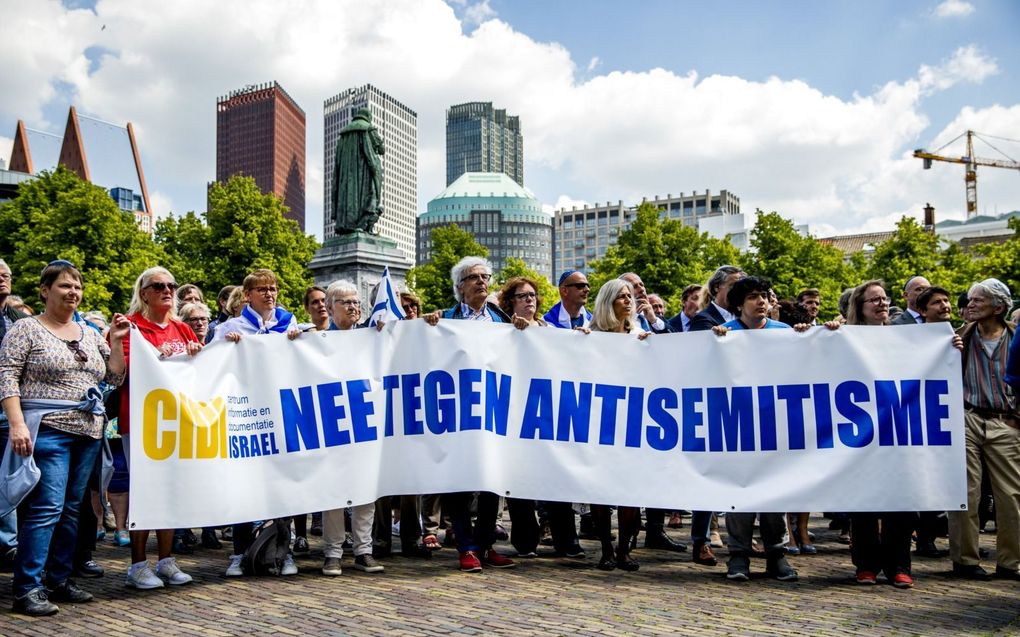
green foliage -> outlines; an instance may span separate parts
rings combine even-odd
[[[526,277],[536,282],[538,286],[537,292],[541,300],[536,314],[541,315],[548,311],[559,299],[559,291],[545,277],[527,266],[523,260],[515,257],[508,257],[505,262],[498,278],[498,287],[502,288],[503,284],[511,278],[517,276]]]
[[[451,223],[449,226],[434,229],[431,234],[432,248],[431,260],[426,264],[412,268],[407,277],[408,285],[421,299],[423,312],[451,307],[456,303],[451,284],[450,273],[453,266],[461,259],[466,256],[488,257],[488,249],[475,241],[472,234]]]
[[[876,246],[874,253],[867,265],[863,279],[882,279],[892,296],[894,304],[903,305],[902,292],[908,279],[916,275],[924,276],[932,282],[954,293],[966,290],[973,281],[981,277],[980,272],[986,268],[960,249],[959,244],[951,243],[943,249],[937,236],[926,231],[913,217],[903,217],[897,224],[897,229],[892,237]]]
[[[646,202],[639,207],[635,218],[628,229],[622,232],[616,244],[607,250],[605,257],[591,262],[593,271],[588,278],[592,285],[592,303],[599,287],[606,281],[632,270],[640,275],[649,293],[657,293],[667,301],[670,315],[680,310],[682,289],[690,283],[703,283],[717,267],[738,262],[739,253],[728,240],[714,239],[674,219],[661,219],[658,210],[651,204]]]
[[[810,236],[804,236],[797,232],[792,221],[782,217],[776,212],[765,213],[758,210],[756,221],[751,233],[751,246],[755,249],[742,255],[741,262],[743,269],[751,274],[770,277],[779,298],[794,298],[805,288],[817,288],[821,293],[822,306],[819,314],[824,320],[838,314],[838,299],[845,288],[857,285],[860,281],[860,272],[854,264],[845,262],[842,252],[836,248],[822,243]]]
[[[49,261],[60,258],[69,260],[81,270],[84,279],[83,310],[98,310],[108,314],[126,311],[134,281],[144,269],[165,260],[165,254],[136,224],[133,214],[120,210],[107,191],[82,180],[61,166],[54,172],[43,171],[37,179],[20,184],[18,197],[0,208],[0,253],[10,266],[14,277],[13,291],[37,307],[38,274]]]
[[[976,247],[975,252],[984,259],[979,264],[984,277],[992,277],[997,278],[1010,287],[1014,294],[1020,295],[1020,216],[1009,219],[1009,227],[1014,230],[1014,235],[1002,244],[987,244]]]
[[[163,220],[157,225],[156,240],[167,252],[171,268],[179,282],[195,283],[202,288],[208,301],[212,301],[221,287],[230,284],[241,284],[247,274],[258,268],[268,268],[275,272],[279,280],[279,303],[292,311],[300,312],[305,289],[313,283],[307,265],[320,245],[313,237],[305,234],[295,221],[283,217],[287,209],[279,198],[272,194],[262,194],[252,177],[234,176],[225,184],[215,183],[209,189],[209,206],[204,225],[196,214],[190,213],[178,219]]]

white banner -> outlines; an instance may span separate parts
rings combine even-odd
[[[960,359],[947,324],[880,328],[738,331],[720,338],[709,332],[659,335],[640,341],[630,336],[538,328],[519,331],[506,326],[443,320],[434,328],[421,321],[402,321],[375,329],[303,334],[295,341],[273,334],[211,344],[196,356],[161,360],[133,329],[131,349],[131,519],[133,528],[197,527],[285,516],[370,502],[382,495],[484,490],[520,498],[723,511],[839,511],[958,510],[965,507],[966,491]]]

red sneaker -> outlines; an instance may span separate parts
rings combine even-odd
[[[510,568],[515,566],[514,561],[500,554],[493,549],[490,549],[484,553],[483,561],[485,565],[495,568]]]
[[[902,589],[912,588],[914,584],[912,577],[905,573],[897,573],[894,577],[892,583],[894,587]]]
[[[856,580],[858,584],[867,585],[875,585],[877,580],[875,573],[868,571],[858,571],[856,576]]]
[[[482,572],[482,565],[477,555],[474,551],[464,551],[459,554],[459,560],[460,570],[464,572]]]

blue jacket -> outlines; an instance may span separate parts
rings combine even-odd
[[[486,303],[485,310],[489,315],[494,323],[511,323],[511,319],[497,305],[490,303]],[[448,319],[462,320],[466,317],[463,314],[461,303],[457,303],[454,307],[444,311],[443,318]]]

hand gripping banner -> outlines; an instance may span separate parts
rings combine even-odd
[[[443,320],[434,328],[419,320],[389,323],[382,329],[304,333],[294,342],[275,334],[214,343],[195,356],[164,359],[132,330],[130,525],[138,529],[210,526],[278,517],[371,502],[379,496],[481,490],[527,499],[722,511],[875,511],[960,510],[966,506],[961,364],[948,325],[814,328],[801,335],[791,330],[736,331],[720,337],[709,332],[655,335],[642,342],[630,336],[533,327],[520,331],[506,326]]]

